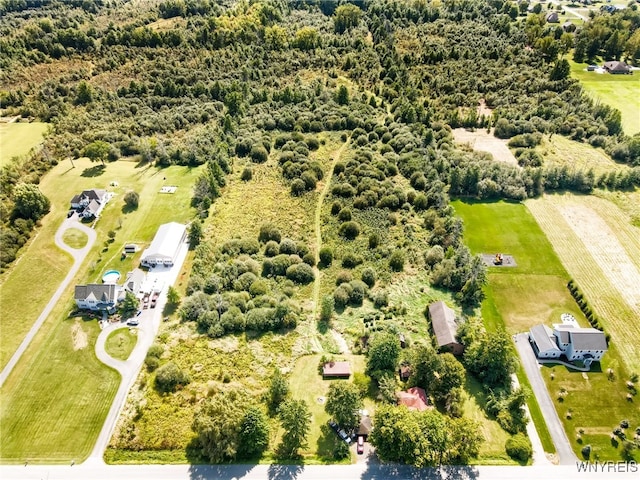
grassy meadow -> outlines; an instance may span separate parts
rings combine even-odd
[[[570,61],[572,77],[578,79],[588,94],[597,100],[618,109],[622,115],[622,123],[625,134],[630,135],[640,132],[640,98],[638,94],[640,87],[640,76],[636,75],[618,75],[602,74],[594,72],[588,72],[586,63],[581,64]]]
[[[613,170],[616,171],[626,172],[631,168],[627,165],[622,163],[618,163],[613,160],[601,148],[595,148],[588,144],[575,141],[560,135],[553,135],[551,138],[547,137],[543,137],[541,144],[534,149],[543,156],[545,167],[556,166],[562,166],[566,165],[573,169],[585,171],[592,169],[597,177],[602,174],[607,173]]]
[[[122,328],[109,333],[105,345],[105,351],[112,357],[116,359],[126,361],[135,347],[138,338],[136,329]]]
[[[565,287],[570,275],[564,267],[569,268],[562,251],[557,248],[554,236],[545,237],[549,226],[561,224],[549,205],[536,205],[540,200],[527,200],[527,205],[503,202],[485,203],[453,201],[457,214],[465,220],[465,239],[473,253],[491,253],[500,252],[514,255],[518,268],[489,267],[489,284],[486,290],[487,296],[482,306],[483,317],[488,329],[504,328],[510,333],[522,332],[536,324],[558,322],[560,313],[571,312],[583,326],[589,325]],[[601,371],[588,372],[589,382],[582,382],[583,373],[570,371],[563,367],[554,367],[564,373],[555,375],[554,387],[548,386],[553,399],[556,390],[563,388],[573,393],[570,405],[573,417],[583,419],[580,427],[587,431],[611,430],[608,426],[611,421],[610,411],[633,418],[634,403],[626,400],[627,390],[623,381],[609,382],[603,370],[611,367],[621,379],[628,380],[624,363],[627,359],[620,347],[615,341],[601,364]],[[596,439],[601,460],[620,460],[619,451],[603,448],[602,439]],[[579,239],[569,238],[565,244],[566,249],[574,252],[575,258],[583,258],[587,253],[578,249]],[[571,440],[575,421],[566,418],[566,411],[560,409],[559,413]],[[539,431],[542,418],[536,404],[528,402],[534,422]],[[598,404],[585,400],[592,397],[592,389],[595,384],[602,385],[598,390]],[[540,435],[546,450],[550,440],[547,432],[542,431]],[[538,226],[539,212],[546,212],[546,221]],[[580,457],[581,444],[572,441],[575,452]],[[600,312],[594,300],[595,310],[604,317],[606,312]],[[519,379],[525,384],[523,376],[520,371]],[[587,268],[591,277],[597,277]],[[586,297],[591,299],[584,286]],[[558,234],[559,238],[566,233]]]
[[[138,242],[142,247],[150,243],[159,225],[169,221],[188,222],[195,213],[189,206],[192,185],[199,170],[182,167],[171,167],[161,170],[127,161],[114,162],[102,167],[83,159],[74,161],[75,168],[68,162],[60,163],[42,179],[40,187],[52,202],[51,212],[44,218],[41,230],[28,246],[22,257],[4,276],[0,295],[3,366],[14,351],[71,266],[70,258],[53,245],[54,234],[66,215],[69,199],[80,190],[94,188],[105,188],[116,193],[95,226],[98,238],[79,273],[34,339],[2,389],[0,435],[3,439],[1,458],[5,461],[22,461],[27,453],[35,461],[67,461],[69,457],[79,461],[88,455],[95,441],[119,383],[119,376],[96,359],[92,349],[100,329],[94,320],[81,323],[86,333],[87,347],[66,356],[58,343],[69,336],[64,332],[71,328],[67,316],[73,305],[72,299],[74,283],[99,282],[104,270],[115,269],[124,273],[135,265],[139,254],[121,261],[120,254],[125,243]],[[30,302],[16,302],[11,300],[32,286],[34,278],[48,278],[40,285],[41,293]],[[126,211],[122,197],[129,188],[140,193],[140,204],[138,210]],[[160,187],[165,184],[179,186],[174,195],[159,194]],[[72,413],[78,416],[78,420],[68,420],[69,429],[58,426]],[[108,242],[107,233],[110,229],[116,232],[115,242]],[[78,415],[78,408],[70,409],[71,404],[87,407]],[[56,362],[47,362],[46,358],[57,358]],[[36,432],[40,440],[33,442]],[[51,263],[59,266],[49,270]],[[94,399],[99,391],[99,402]],[[5,335],[9,330],[15,335]]]
[[[55,322],[55,327],[36,337],[37,349],[31,348],[27,351],[28,361],[23,357],[0,391],[0,430],[2,441],[0,460],[4,463],[69,463],[73,460],[80,462],[89,455],[102,426],[120,382],[120,375],[104,365],[96,358],[93,347],[100,331],[96,321],[82,318],[70,318]]]
[[[45,134],[49,128],[48,124],[39,122],[27,123],[20,123],[14,122],[12,123],[0,123],[0,166],[6,165],[15,157],[21,158],[25,156],[35,147],[42,143]]]

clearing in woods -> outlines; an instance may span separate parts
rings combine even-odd
[[[48,124],[39,122],[27,123],[0,123],[0,166],[6,165],[15,157],[22,157],[28,154],[31,150],[43,141],[44,135],[48,128]]]
[[[518,165],[517,161],[507,145],[507,141],[493,136],[493,128],[489,134],[486,130],[480,129],[473,131],[469,131],[463,128],[457,128],[452,131],[455,141],[460,144],[468,144],[473,150],[485,152],[492,154],[495,160],[513,165]]]
[[[571,277],[575,280],[598,315],[602,317],[605,329],[611,336],[631,372],[640,370],[636,340],[640,335],[640,323],[631,319],[640,317],[640,231],[630,223],[630,219],[611,202],[592,196],[563,195],[546,195],[542,198],[526,200],[526,204],[544,231]]]

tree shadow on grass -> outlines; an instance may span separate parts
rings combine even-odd
[[[319,458],[323,461],[334,461],[334,451],[336,447],[336,442],[337,438],[336,435],[330,428],[327,424],[323,424],[320,428],[321,430],[321,434],[318,439],[317,444],[317,454]]]
[[[82,177],[97,177],[103,174],[104,173],[106,168],[105,165],[99,164],[100,165],[95,165],[85,169],[81,174]]]
[[[128,214],[136,210],[137,210],[138,206],[128,205],[130,204],[125,203],[122,207],[121,211],[122,211],[123,214]]]

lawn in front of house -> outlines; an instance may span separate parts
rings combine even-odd
[[[137,333],[137,329],[121,328],[110,333],[106,340],[105,347],[107,354],[116,359],[126,361],[135,347],[138,339]]]
[[[77,317],[61,320],[47,333],[38,351],[29,353],[29,363],[20,361],[0,392],[0,436],[2,440],[0,459],[3,463],[61,463],[81,462],[90,454],[120,383],[120,374],[101,363],[95,356],[94,345],[100,329],[96,321]]]
[[[615,108],[621,112],[623,129],[625,134],[630,135],[640,132],[640,97],[638,93],[640,86],[640,77],[637,75],[613,74],[592,72],[586,71],[588,64],[575,62],[570,59],[571,76],[580,81],[586,92],[596,100]]]

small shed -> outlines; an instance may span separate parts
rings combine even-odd
[[[557,12],[552,12],[546,15],[546,22],[549,23],[559,23],[559,17]]]
[[[335,361],[331,362],[328,362],[323,365],[323,378],[349,378],[351,374],[350,363],[345,361]]]

